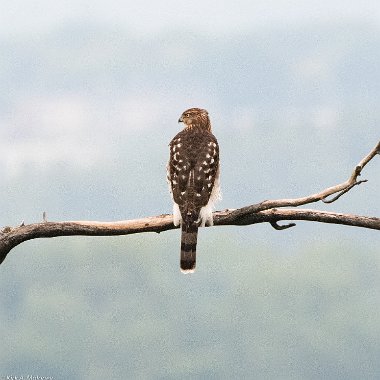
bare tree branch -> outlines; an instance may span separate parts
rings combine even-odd
[[[299,220],[346,225],[380,230],[380,218],[330,212],[307,209],[283,209],[283,207],[295,207],[320,201],[327,203],[335,202],[340,196],[366,180],[357,181],[363,169],[380,151],[380,141],[373,150],[359,162],[348,180],[341,184],[327,188],[318,193],[300,198],[289,199],[267,200],[260,203],[233,210],[218,211],[214,213],[214,225],[218,226],[225,225],[247,225],[267,222],[278,231],[295,226],[295,224],[279,225],[278,222],[284,220]],[[124,235],[147,232],[154,232],[158,233],[176,228],[173,224],[173,215],[163,215],[132,220],[115,222],[82,221],[48,222],[44,211],[42,223],[25,225],[23,221],[19,227],[4,227],[0,232],[0,265],[4,260],[8,253],[15,247],[25,241],[38,238],[46,238],[77,235],[88,236],[101,236]],[[332,200],[326,200],[332,194],[337,194]]]

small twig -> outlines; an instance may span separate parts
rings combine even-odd
[[[283,225],[279,225],[276,221],[272,221],[271,223],[270,221],[271,226],[276,230],[283,230],[296,226],[296,224],[295,223],[291,223]]]
[[[352,184],[345,189],[343,190],[334,197],[333,198],[329,200],[325,198],[320,199],[323,200],[321,201],[327,204],[332,203],[339,199],[340,197],[346,193],[352,188],[355,186],[360,185],[360,184],[369,181],[367,180],[363,180],[356,182]]]

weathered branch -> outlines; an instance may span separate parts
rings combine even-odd
[[[380,218],[330,212],[305,209],[283,209],[283,207],[294,207],[319,201],[329,202],[333,202],[357,185],[364,182],[356,180],[367,163],[380,153],[380,141],[376,146],[355,168],[349,179],[343,183],[326,189],[318,193],[301,198],[289,199],[268,200],[260,203],[234,210],[219,211],[214,213],[214,225],[218,226],[225,225],[247,225],[268,222],[277,230],[282,230],[295,226],[295,224],[279,225],[278,222],[284,220],[301,220],[346,225],[380,230]],[[5,227],[0,232],[0,265],[9,252],[15,247],[25,241],[38,238],[48,238],[62,236],[84,235],[89,236],[101,236],[124,235],[147,232],[161,232],[177,228],[173,224],[172,215],[162,215],[140,219],[116,222],[76,221],[58,222],[48,222],[44,211],[43,222],[26,225],[22,223],[17,227]],[[334,198],[328,201],[326,199],[333,194],[337,194]]]

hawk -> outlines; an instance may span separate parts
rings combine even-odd
[[[219,175],[219,148],[217,140],[211,131],[211,125],[207,110],[198,108],[191,108],[183,112],[178,121],[184,123],[184,129],[173,138],[170,143],[170,157],[167,167],[167,176],[169,187],[173,200],[173,223],[177,226],[181,224],[181,247],[180,268],[183,273],[194,273],[196,262],[196,251],[198,226],[213,225],[213,217],[212,212],[214,203],[220,198]]]

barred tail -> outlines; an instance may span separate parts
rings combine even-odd
[[[181,246],[181,250],[180,265],[182,273],[193,273],[195,269],[196,263],[196,250],[198,229],[197,223],[194,222],[190,223],[182,223]]]

